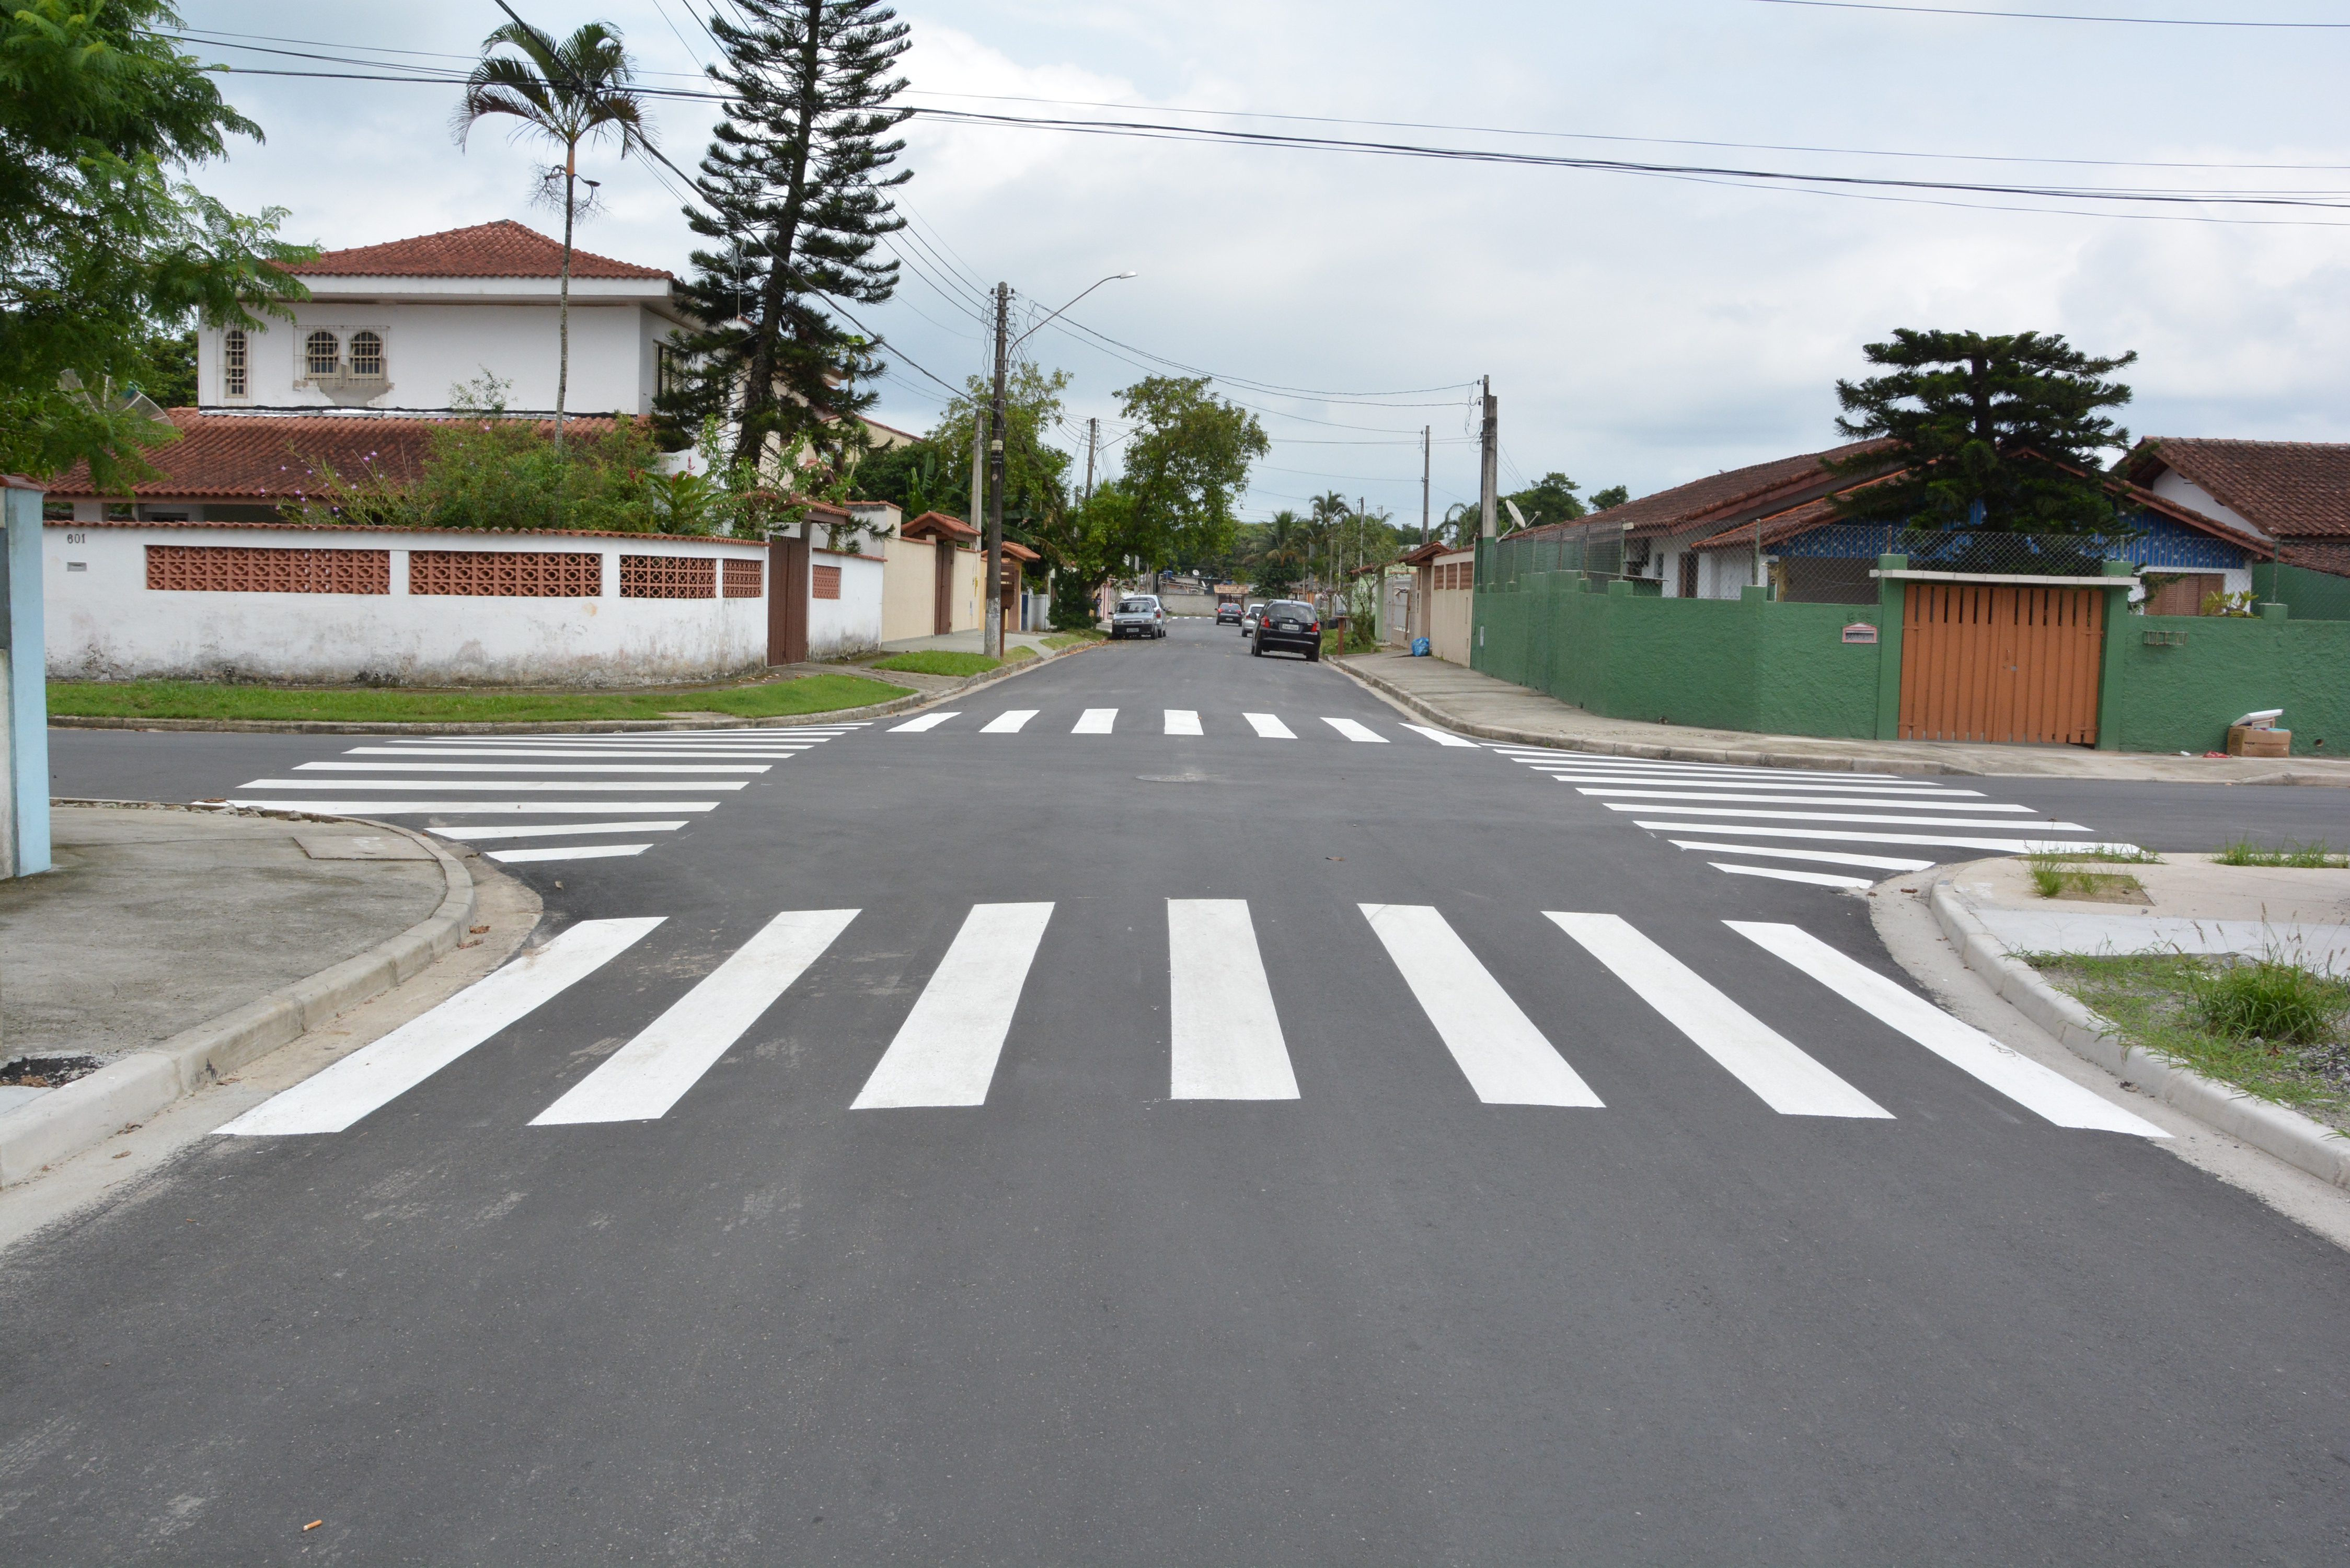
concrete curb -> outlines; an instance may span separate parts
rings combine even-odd
[[[1731,763],[1734,765],[1796,768],[1825,771],[1853,771],[1861,764],[1852,757],[1831,753],[1773,752],[1762,747],[1735,747],[1617,742],[1570,736],[1465,722],[1381,676],[1355,667],[1349,659],[1335,657],[1328,661],[1358,682],[1449,730],[1482,739],[1566,751],[1648,759]],[[1957,774],[1962,770],[1913,759],[1865,760],[1868,771],[1927,774]]]
[[[354,824],[408,838],[430,851],[444,876],[445,895],[433,914],[375,947],[140,1051],[131,1052],[83,1077],[0,1115],[0,1186],[14,1184],[159,1112],[176,1100],[417,974],[463,940],[475,909],[475,887],[468,867],[429,837],[407,829],[367,819],[243,808],[230,815]],[[164,810],[222,810],[200,806],[178,807],[142,803],[61,800],[55,804]]]
[[[2271,1104],[2124,1042],[2116,1025],[2055,988],[2012,953],[1959,898],[1950,879],[1940,879],[1932,886],[1929,901],[1937,924],[1968,966],[1982,977],[2000,996],[2069,1049],[2189,1116],[2337,1187],[2350,1189],[2350,1137],[2286,1107]]]
[[[456,734],[608,733],[751,728],[817,726],[885,717],[923,706],[972,686],[1004,678],[1097,645],[1085,644],[1050,652],[972,677],[944,693],[912,692],[882,703],[803,714],[680,720],[619,720],[525,722],[371,722],[313,721],[153,719],[106,716],[50,715],[50,728],[163,732],[309,734]],[[871,677],[884,680],[889,672],[882,671]]]
[[[1846,753],[1774,750],[1759,743],[1753,746],[1606,741],[1464,722],[1387,679],[1354,666],[1351,656],[1328,660],[1360,683],[1445,728],[1482,739],[1573,752],[1638,758],[1834,772],[1864,770],[1887,774],[1958,776],[2018,776],[1918,758],[1857,756]],[[2193,780],[2147,778],[2143,782],[2350,787],[2350,775],[2287,770],[2226,779]]]

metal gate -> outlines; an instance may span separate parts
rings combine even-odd
[[[1905,594],[1899,721],[1901,739],[2092,745],[2095,741],[2105,593],[2102,589],[1988,584],[1911,582]]]
[[[808,540],[797,537],[771,535],[768,579],[768,663],[772,666],[796,664],[806,661],[809,584]]]

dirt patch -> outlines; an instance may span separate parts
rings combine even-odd
[[[57,1088],[96,1071],[106,1064],[100,1058],[86,1055],[55,1055],[20,1058],[0,1065],[0,1087]]]

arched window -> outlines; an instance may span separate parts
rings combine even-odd
[[[338,370],[339,356],[338,339],[332,332],[316,329],[306,338],[306,360],[307,376],[314,378],[332,376]]]
[[[223,347],[223,389],[224,397],[240,398],[248,395],[247,333],[239,327],[225,331]]]
[[[350,340],[348,370],[353,377],[381,378],[385,370],[382,339],[379,334],[369,329],[355,332]]]

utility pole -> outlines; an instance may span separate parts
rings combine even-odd
[[[1005,467],[1005,410],[1006,344],[1009,286],[1000,281],[996,288],[995,340],[988,454],[987,513],[983,576],[984,599],[983,652],[1000,660],[1003,657],[1002,588],[1003,493]]]
[[[1083,504],[1089,504],[1094,482],[1096,456],[1098,431],[1098,419],[1089,417]]]
[[[1491,392],[1488,376],[1483,378],[1481,468],[1480,527],[1482,537],[1493,538],[1497,533],[1498,456],[1498,425],[1497,400]]]
[[[1423,426],[1423,507],[1421,544],[1425,545],[1430,539],[1430,483],[1431,439],[1432,426]]]

